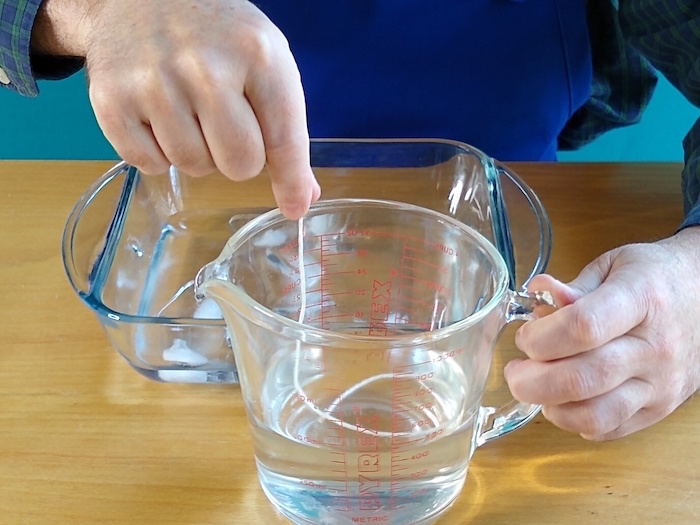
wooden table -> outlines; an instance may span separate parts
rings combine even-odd
[[[66,279],[61,260],[61,234],[67,215],[79,196],[112,163],[0,162],[0,481],[0,522],[4,525],[185,525],[221,525],[239,523],[287,523],[275,514],[259,488],[239,388],[159,384],[134,373],[110,347],[94,316],[74,294]],[[439,524],[478,524],[697,524],[700,519],[700,403],[693,399],[656,426],[613,443],[590,443],[555,428],[540,416],[530,426],[476,451],[464,493]],[[520,164],[512,166],[536,190],[552,218],[554,247],[549,271],[563,280],[573,278],[583,265],[604,251],[623,243],[658,239],[672,233],[682,217],[678,164]]]

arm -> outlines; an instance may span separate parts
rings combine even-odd
[[[517,332],[516,343],[527,357],[508,364],[504,373],[513,394],[519,400],[543,405],[543,414],[556,425],[590,439],[615,439],[642,429],[663,419],[700,388],[700,304],[697,299],[700,294],[700,123],[696,123],[685,140],[684,192],[686,197],[686,217],[682,229],[666,239],[623,246],[605,253],[586,266],[574,280],[566,285],[545,275],[534,277],[528,287],[552,292],[561,308],[549,316],[525,323]],[[695,104],[700,104],[700,0],[620,0],[620,16],[624,35]]]
[[[36,96],[39,92],[36,79],[62,79],[76,72],[84,66],[83,53],[76,51],[71,53],[70,48],[63,48],[60,44],[69,44],[71,40],[64,34],[56,34],[52,32],[60,28],[52,26],[52,16],[48,14],[55,8],[54,3],[43,0],[0,0],[0,71],[0,85],[25,96]]]
[[[266,164],[276,201],[288,219],[303,217],[310,203],[321,194],[310,166],[304,97],[299,72],[284,35],[250,1],[237,0],[44,0],[39,8],[39,0],[7,0],[3,2],[3,20],[12,18],[11,37],[22,45],[11,60],[21,66],[16,89],[30,95],[37,93],[29,61],[31,28],[32,67],[38,64],[86,63],[90,100],[101,130],[122,158],[147,173],[163,173],[172,164],[197,177],[218,170],[235,181],[256,176]]]
[[[700,107],[700,0],[620,0],[619,11],[622,30],[628,41],[649,59],[652,64],[692,103]],[[683,184],[686,218],[681,227],[700,225],[700,118],[684,139],[685,165],[683,172]]]

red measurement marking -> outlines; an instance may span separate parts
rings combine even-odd
[[[355,252],[334,252],[336,253],[330,253],[324,255],[327,257],[336,256],[355,255]]]
[[[417,273],[422,269],[420,268],[415,268],[411,266],[407,266],[404,262],[403,264],[402,262],[401,269],[400,279],[407,274],[406,273],[406,272]]]
[[[405,241],[414,241],[418,243],[437,250],[443,250],[443,245],[434,242],[428,239],[423,238],[409,235],[404,235],[390,232],[380,231],[377,232],[370,232],[370,235],[375,236],[380,236],[392,238],[399,238]]]
[[[307,309],[313,308],[318,306],[322,306],[323,304],[323,302],[317,302],[319,303],[307,304]]]
[[[365,249],[359,249],[357,252],[357,256],[360,257],[364,257],[368,255],[368,251]]]
[[[393,238],[419,239],[415,237],[407,236],[396,233],[389,232],[385,231],[370,231],[369,234],[373,236],[381,236]]]
[[[427,279],[424,279],[407,275],[401,275],[400,279],[404,279],[414,282],[426,283],[425,284],[436,286],[434,285],[440,286],[435,281]]]
[[[403,249],[404,251],[408,250],[412,251],[417,252],[427,253],[427,250],[424,249],[416,246],[412,246],[407,244],[404,244]]]
[[[401,441],[400,442],[397,438],[396,443],[391,443],[390,449],[395,450],[399,449],[407,445],[414,444],[412,443],[424,442],[426,438],[419,438],[417,439]]]
[[[357,293],[354,291],[351,291],[347,292],[343,292],[327,293],[326,292],[325,297],[328,297],[342,295],[347,295],[351,294],[354,295]]]
[[[412,257],[407,256],[403,256],[401,261],[405,260],[408,260],[413,261],[419,264],[426,265],[435,268],[440,268],[443,266],[442,265],[431,263],[424,260]]]
[[[324,315],[324,311],[322,308],[319,317],[319,323],[321,328],[325,328]],[[324,253],[323,249],[324,241],[323,236],[321,236],[320,251],[320,260],[323,261],[324,257]],[[321,277],[320,288],[319,290],[322,298],[324,295],[324,279]],[[321,266],[321,274],[323,274],[323,266]],[[325,355],[325,352],[322,354]]]
[[[324,315],[323,318],[326,319],[334,319],[348,317],[353,317],[354,314],[350,313],[351,314],[346,314],[328,315]]]
[[[325,276],[340,275],[349,274],[353,274],[353,275],[357,272],[353,271],[341,271],[337,272],[324,272],[320,275]]]
[[[393,409],[392,410],[395,414],[408,413],[412,411],[413,410],[413,406],[401,405],[395,404]],[[399,408],[399,406],[407,406],[407,408]],[[401,418],[396,418],[399,419]]]

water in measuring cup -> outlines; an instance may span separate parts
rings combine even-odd
[[[264,386],[263,404],[267,409],[264,421],[251,420],[261,485],[267,496],[282,513],[298,524],[386,523],[395,525],[431,523],[454,501],[464,485],[470,453],[477,402],[471,392],[464,373],[457,365],[444,364],[426,373],[423,365],[398,367],[394,373],[373,373],[365,367],[342,366],[332,374],[303,374],[297,388],[279,389],[275,377],[291,377],[297,370],[293,353],[280,351],[280,357],[269,370],[270,381]],[[355,375],[371,379],[356,381]]]

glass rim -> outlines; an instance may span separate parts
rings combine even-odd
[[[240,302],[252,311],[256,312],[269,322],[269,326],[245,312],[237,311],[237,314],[242,316],[249,322],[282,333],[282,335],[308,343],[326,346],[344,346],[350,341],[355,345],[385,346],[388,340],[395,342],[394,346],[413,346],[431,343],[451,336],[476,324],[491,313],[503,300],[508,290],[509,277],[505,261],[494,245],[484,236],[466,224],[442,213],[426,208],[401,202],[387,200],[352,198],[343,198],[318,201],[311,206],[305,218],[323,212],[351,206],[355,207],[359,205],[413,212],[445,222],[466,234],[487,256],[496,270],[495,287],[487,302],[472,314],[449,325],[416,334],[403,334],[388,336],[354,335],[308,325],[277,313],[256,301],[237,286],[232,286],[231,291]],[[256,217],[244,225],[231,236],[219,256],[200,270],[195,279],[195,293],[200,299],[208,296],[200,291],[201,286],[206,289],[206,275],[207,271],[221,266],[236,250],[253,237],[282,222],[295,222],[285,218],[277,208]]]

